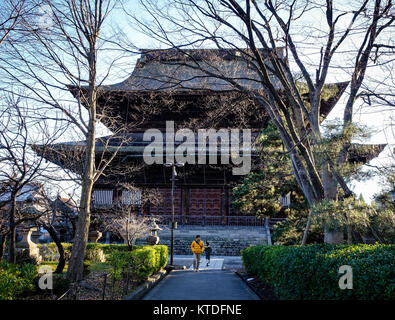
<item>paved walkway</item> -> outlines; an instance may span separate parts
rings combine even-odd
[[[207,262],[206,258],[201,258],[200,265],[199,269],[202,271],[207,270],[222,270],[223,268],[224,259],[216,258],[212,258],[210,259],[210,263],[207,267]],[[193,270],[193,263],[189,268],[189,270]]]
[[[190,271],[176,270],[169,274],[150,291],[146,295],[142,300],[259,300],[255,294],[234,272],[226,270],[209,270],[197,272]]]
[[[220,256],[214,255],[216,256],[211,256],[211,261],[210,265],[214,267],[213,261],[218,259],[219,261],[223,260],[222,265],[222,269],[230,270],[234,271],[238,270],[242,268],[242,261],[241,256]],[[174,258],[174,264],[177,265],[182,265],[187,267],[188,269],[193,263],[193,258],[192,254],[188,255],[175,255]],[[207,263],[203,264],[206,261],[204,256],[203,254],[201,258],[201,262],[200,266],[203,267]]]

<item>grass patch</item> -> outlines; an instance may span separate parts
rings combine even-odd
[[[58,264],[58,261],[42,261],[40,264],[40,266],[45,266],[43,265],[50,266],[53,272],[55,271]],[[66,272],[68,268],[68,264],[66,262],[65,268],[64,266],[63,272]]]

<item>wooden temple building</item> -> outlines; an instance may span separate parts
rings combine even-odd
[[[95,183],[93,193],[93,210],[109,210],[116,203],[141,205],[140,211],[144,214],[161,216],[166,219],[171,216],[171,169],[159,164],[146,165],[143,161],[143,149],[151,142],[143,141],[143,135],[146,130],[154,128],[164,133],[167,121],[174,121],[176,128],[247,128],[251,129],[254,140],[269,121],[267,114],[252,101],[235,91],[231,85],[225,81],[217,78],[208,77],[197,69],[190,68],[182,63],[192,58],[194,63],[212,58],[211,65],[245,84],[258,89],[260,84],[252,80],[258,77],[243,59],[233,50],[208,50],[189,50],[187,56],[174,50],[143,50],[130,77],[120,83],[100,87],[98,99],[98,113],[107,113],[101,122],[112,131],[122,126],[131,127],[129,131],[115,138],[111,136],[98,138],[96,144],[97,162],[99,162],[105,150],[114,150],[123,141],[116,157],[105,174]],[[178,169],[175,194],[175,217],[180,223],[195,224],[233,224],[252,225],[261,224],[260,220],[242,213],[232,207],[232,188],[244,177],[232,175],[232,165],[188,164]],[[335,105],[347,86],[347,82],[334,85],[337,89],[332,97],[322,101],[321,114],[323,120]],[[58,157],[48,154],[42,155],[51,161],[67,168],[72,151],[77,144],[66,143],[57,145],[68,156]],[[149,202],[142,203],[141,194],[153,188],[162,194],[163,202],[159,205],[154,205]],[[374,146],[373,151],[366,154],[351,155],[351,161],[368,161],[376,156],[382,151],[384,146]],[[71,91],[77,100],[83,91],[70,86]],[[131,191],[124,188],[125,184],[133,184],[139,191]],[[223,109],[224,104],[231,104],[236,107],[227,107],[227,113]]]

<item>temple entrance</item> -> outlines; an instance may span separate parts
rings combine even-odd
[[[181,188],[175,189],[174,195],[174,209],[175,219],[179,225],[199,225],[203,226],[218,225],[249,226],[263,226],[264,221],[254,216],[243,215],[231,206],[231,201],[230,190],[223,188]],[[144,215],[158,218],[162,224],[166,224],[170,222],[172,217],[171,188],[159,188],[163,201],[161,205],[147,205],[143,211]]]

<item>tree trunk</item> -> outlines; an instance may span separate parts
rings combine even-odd
[[[301,246],[305,246],[307,241],[308,232],[311,224],[311,217],[312,213],[310,208],[307,219],[307,221],[303,236],[301,244]]]
[[[60,274],[63,272],[66,262],[64,249],[58,236],[55,229],[52,225],[49,225],[43,224],[43,228],[47,231],[57,246],[59,254],[59,261],[56,269],[54,273],[56,273]]]
[[[74,238],[71,255],[68,268],[67,277],[73,282],[81,280],[83,275],[83,263],[85,255],[86,247],[88,239],[91,211],[90,212],[91,195],[93,184],[93,167],[95,158],[94,155],[94,141],[88,141],[87,154],[87,162],[88,166],[86,169],[86,173],[82,183],[82,186],[79,215],[78,216],[76,233]]]
[[[6,234],[5,234],[1,236],[0,245],[0,262],[1,262],[4,256],[5,251],[6,247],[6,238],[7,238]]]
[[[9,242],[8,249],[8,262],[16,264],[16,256],[15,252],[16,244],[16,228],[17,227],[13,226],[11,228],[10,226],[10,231],[8,237],[8,244]]]
[[[8,238],[9,248],[8,260],[9,262],[15,264],[16,262],[15,247],[16,249],[16,230],[15,219],[17,206],[16,197],[16,192],[12,192],[11,197],[11,207],[9,213],[9,233]]]
[[[69,220],[72,226],[72,239],[74,239],[76,232],[76,224],[75,219],[70,217]]]
[[[347,244],[351,245],[352,243],[352,227],[348,225],[347,228]]]
[[[89,115],[89,120],[86,138],[86,156],[84,164],[84,171],[82,179],[82,183],[79,215],[78,216],[76,233],[74,238],[71,256],[68,268],[67,277],[73,282],[81,280],[83,276],[83,263],[85,255],[88,238],[91,214],[90,206],[92,189],[95,177],[95,150],[96,122],[97,118],[96,109],[97,90],[96,85],[96,44],[94,38],[90,44],[90,52],[88,56],[89,68],[89,87],[86,99]]]
[[[332,174],[328,163],[323,165],[322,181],[323,181],[325,197],[326,200],[337,200],[337,184],[335,179]],[[343,230],[330,230],[325,227],[324,230],[324,243],[331,243],[335,244],[339,243],[343,243],[344,239]]]

